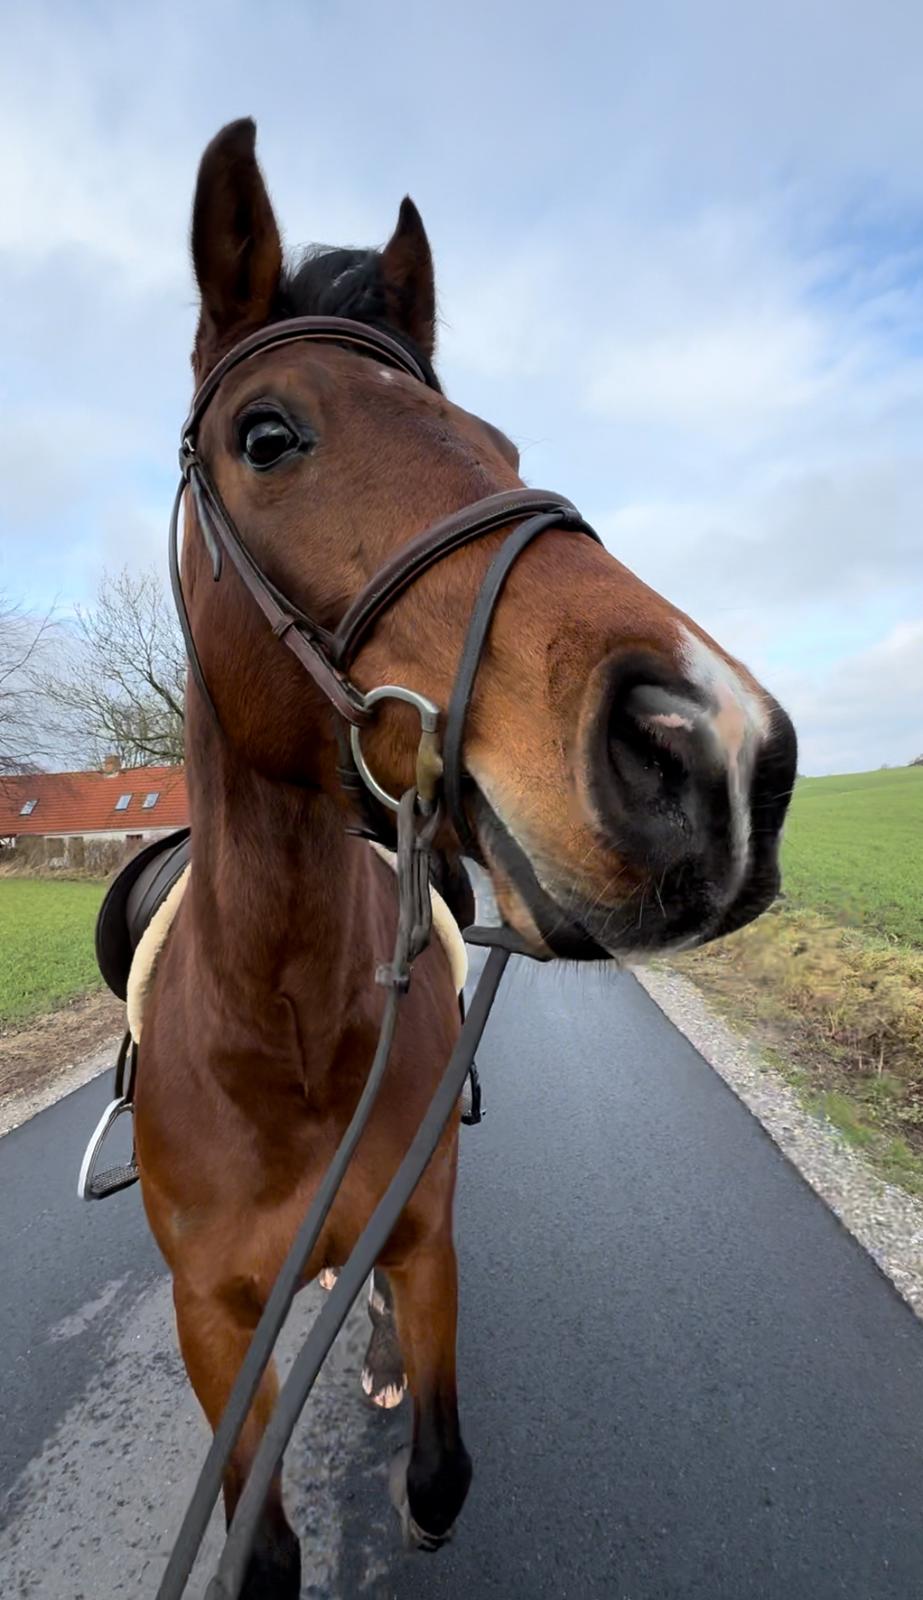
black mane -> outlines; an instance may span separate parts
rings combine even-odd
[[[431,387],[441,392],[441,387],[431,363],[416,343],[389,318],[382,275],[380,253],[374,250],[313,246],[284,271],[280,289],[279,318],[316,315],[340,316],[365,323],[387,333],[397,340],[420,364]]]

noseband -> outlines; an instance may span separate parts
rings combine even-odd
[[[553,527],[599,538],[565,498],[526,488],[493,494],[447,515],[398,549],[356,596],[333,631],[325,629],[290,601],[259,567],[233,522],[197,445],[201,422],[225,375],[252,356],[293,342],[312,341],[347,346],[427,383],[425,371],[406,349],[384,332],[342,318],[303,317],[263,329],[236,345],[212,370],[195,396],[181,436],[179,484],[170,523],[171,583],[194,679],[220,730],[220,719],[198,655],[182,590],[178,551],[178,527],[183,496],[189,488],[217,583],[228,558],[277,637],[289,648],[337,713],[341,781],[352,799],[365,802],[366,827],[352,830],[378,838],[382,821],[373,804],[397,813],[398,928],[392,962],[375,975],[388,992],[376,1050],[358,1105],[283,1263],[232,1389],[158,1591],[157,1600],[180,1600],[221,1485],[222,1476],[244,1424],[276,1340],[374,1105],[390,1055],[400,998],[409,985],[411,965],[429,941],[432,919],[427,870],[444,807],[464,848],[479,853],[463,810],[463,746],[464,726],[494,612],[511,567],[534,538]],[[293,1365],[255,1455],[205,1600],[233,1600],[240,1593],[267,1490],[324,1358],[418,1183],[457,1104],[509,955],[514,949],[533,954],[510,928],[466,930],[468,941],[493,945],[440,1084],[402,1162],[349,1257]],[[378,620],[423,573],[452,552],[511,523],[516,524],[492,559],[473,607],[442,728],[440,709],[428,698],[396,684],[361,692],[348,675],[357,654]],[[378,784],[362,756],[361,733],[389,698],[414,705],[422,721],[415,784],[397,801]],[[569,954],[542,912],[530,907],[547,946]]]
[[[397,340],[377,329],[344,318],[311,316],[293,319],[260,330],[241,341],[217,363],[197,391],[183,427],[179,456],[181,475],[170,524],[170,570],[174,597],[195,682],[219,726],[221,722],[198,655],[182,590],[178,553],[178,523],[185,489],[190,489],[216,583],[220,580],[226,555],[278,638],[290,649],[337,713],[341,782],[351,797],[363,803],[367,836],[379,837],[382,822],[363,801],[366,791],[385,808],[397,812],[398,800],[387,793],[372,775],[361,752],[361,734],[385,699],[398,699],[414,706],[422,720],[416,786],[421,806],[432,807],[441,784],[445,805],[463,847],[478,853],[463,808],[462,750],[464,727],[493,614],[510,569],[532,539],[551,528],[577,531],[598,541],[598,537],[566,497],[526,488],[491,494],[442,518],[395,551],[349,605],[335,630],[328,630],[300,609],[263,573],[236,526],[198,449],[201,423],[225,376],[253,356],[296,342],[317,342],[350,347],[427,384],[425,370]],[[363,694],[348,676],[359,650],[381,617],[421,575],[454,551],[513,522],[517,524],[491,562],[473,609],[440,739],[440,709],[424,696],[400,686],[384,685]]]

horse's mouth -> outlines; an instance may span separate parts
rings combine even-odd
[[[548,953],[570,960],[610,960],[612,952],[597,942],[583,922],[561,906],[542,885],[527,854],[489,804],[482,791],[478,788],[474,807],[476,830],[486,868],[491,875],[502,909],[537,957],[547,959]]]
[[[548,959],[548,953],[571,961],[612,960],[621,963],[641,962],[658,954],[673,953],[707,943],[747,924],[767,909],[779,892],[779,873],[775,853],[753,862],[743,885],[729,905],[720,903],[711,885],[691,868],[635,892],[623,905],[614,906],[578,900],[573,892],[550,887],[540,879],[529,855],[478,788],[473,810],[484,863],[492,878],[502,912],[538,957]]]

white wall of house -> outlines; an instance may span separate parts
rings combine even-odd
[[[81,838],[86,841],[100,841],[123,842],[129,838],[140,838],[147,840],[165,836],[176,829],[172,826],[167,827],[153,828],[148,827],[93,831],[80,833],[73,830],[50,832],[39,836],[50,839]],[[38,835],[20,837],[39,837]]]

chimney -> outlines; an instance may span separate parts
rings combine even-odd
[[[102,771],[106,776],[113,776],[118,774],[120,770],[120,760],[118,754],[108,754],[104,759]]]

